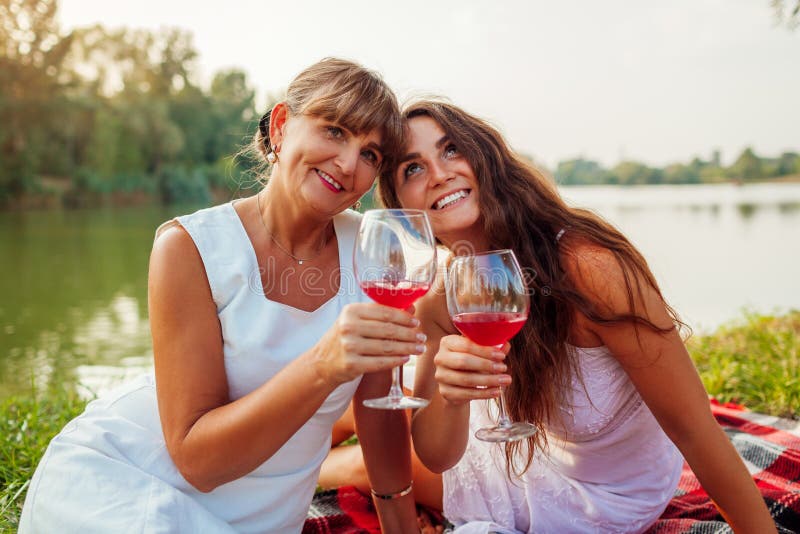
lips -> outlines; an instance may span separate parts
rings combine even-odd
[[[470,195],[471,190],[467,189],[460,189],[441,196],[432,204],[431,208],[435,210],[440,210],[451,206]]]
[[[344,190],[344,186],[336,180],[330,175],[319,169],[314,169],[316,173],[320,178],[323,183],[331,190],[338,193]]]

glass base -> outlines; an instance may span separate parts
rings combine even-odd
[[[388,396],[384,397],[364,400],[363,405],[367,407],[376,409],[393,410],[412,409],[421,408],[427,406],[429,403],[428,399],[406,396],[395,397]]]
[[[528,423],[521,422],[517,422],[506,426],[499,426],[482,428],[475,432],[475,436],[477,439],[488,442],[511,442],[520,440],[531,436],[537,432],[537,428]]]

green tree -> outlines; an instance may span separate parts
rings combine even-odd
[[[747,181],[754,180],[764,177],[764,171],[762,161],[754,152],[751,147],[746,147],[734,163],[728,170],[728,174],[730,178],[743,180]]]
[[[608,171],[597,162],[580,158],[559,162],[556,169],[555,176],[556,183],[564,185],[582,185],[607,183],[608,179]]]
[[[784,25],[791,30],[793,30],[800,26],[800,0],[777,0],[771,0],[771,4],[774,12],[777,24]]]
[[[633,161],[623,161],[611,169],[610,174],[616,177],[618,183],[622,185],[633,185],[656,184],[663,183],[664,179],[663,172],[659,169],[651,168],[641,163]]]
[[[61,38],[55,16],[57,4],[55,0],[0,0],[0,161],[0,200],[34,187],[37,177],[47,160],[64,162],[64,154],[56,153],[67,148],[54,142],[49,134],[56,129],[61,102],[59,77],[63,60],[70,45],[71,37]]]

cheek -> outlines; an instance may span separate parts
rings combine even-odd
[[[424,209],[425,196],[424,195],[424,188],[412,182],[407,182],[397,186],[397,195],[402,207],[414,209]]]
[[[372,186],[376,178],[376,168],[366,164],[359,164],[359,165],[356,177],[355,188],[361,194],[366,193]]]

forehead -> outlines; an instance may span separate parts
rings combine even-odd
[[[428,116],[423,115],[409,119],[407,123],[407,131],[408,135],[407,140],[406,153],[419,152],[434,147],[439,140],[446,135],[445,131],[435,120]]]

